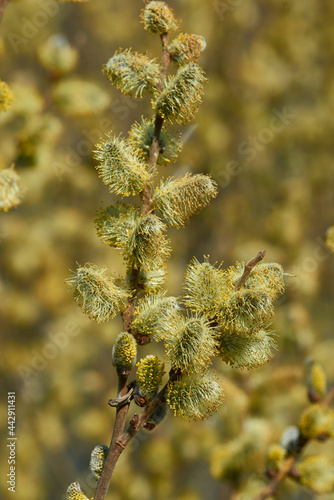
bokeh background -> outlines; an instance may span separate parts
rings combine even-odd
[[[254,256],[265,247],[268,260],[282,263],[287,274],[287,292],[278,302],[273,327],[278,333],[275,359],[263,367],[250,372],[233,369],[218,362],[215,367],[222,377],[226,395],[224,405],[209,421],[190,424],[170,415],[153,433],[143,431],[124,454],[115,473],[108,498],[112,500],[175,500],[252,499],[262,484],[267,446],[278,441],[285,427],[297,424],[301,412],[307,405],[304,359],[311,355],[324,366],[330,384],[334,383],[333,295],[334,257],[325,245],[326,229],[334,223],[333,187],[334,79],[334,3],[328,0],[209,0],[181,0],[168,2],[182,22],[181,31],[203,35],[208,45],[200,60],[208,77],[204,100],[196,119],[182,130],[184,146],[177,163],[165,168],[163,175],[209,172],[219,185],[219,196],[183,229],[170,231],[173,253],[169,263],[168,294],[180,295],[186,267],[193,256],[229,265]],[[116,390],[110,352],[115,337],[122,329],[120,317],[102,326],[87,319],[76,306],[64,282],[71,269],[87,262],[109,267],[120,276],[124,270],[121,255],[101,244],[93,227],[97,209],[114,201],[97,176],[92,150],[108,131],[126,134],[132,123],[150,111],[150,98],[130,100],[112,87],[100,70],[118,48],[130,47],[160,57],[160,40],[145,33],[139,19],[142,1],[93,0],[80,4],[58,3],[54,0],[10,0],[0,27],[0,78],[8,83],[16,96],[11,108],[0,116],[0,168],[15,164],[27,191],[22,205],[0,216],[1,362],[2,391],[0,406],[3,443],[7,435],[7,391],[16,391],[17,479],[16,500],[62,499],[68,485],[78,479],[87,496],[93,496],[94,482],[88,473],[89,454],[96,444],[109,443],[115,413],[106,403]],[[51,43],[70,44],[79,58],[76,66],[62,77],[46,68],[42,49]],[[315,495],[287,479],[277,498],[333,500],[334,494]],[[75,78],[75,90],[67,100],[60,94],[59,83]],[[307,452],[334,455],[333,444],[325,443],[311,445]],[[8,450],[2,445],[0,455],[2,477],[8,472]],[[142,348],[142,353],[162,353],[159,345]],[[94,86],[85,92],[80,82],[89,82]],[[1,491],[7,496],[7,486],[2,478]]]

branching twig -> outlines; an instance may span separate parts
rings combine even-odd
[[[263,250],[258,253],[256,257],[248,261],[245,267],[244,273],[243,274],[239,282],[235,288],[237,290],[239,290],[245,282],[250,273],[255,266],[257,264],[261,261],[262,261],[266,253],[266,250]]]

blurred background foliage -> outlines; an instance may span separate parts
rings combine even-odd
[[[267,446],[278,440],[286,426],[295,425],[307,403],[304,360],[310,354],[325,367],[330,384],[334,383],[333,295],[334,257],[324,245],[326,229],[334,223],[333,185],[334,71],[334,4],[328,0],[261,0],[219,1],[182,0],[168,2],[183,21],[181,31],[204,35],[208,45],[200,60],[209,79],[203,104],[194,122],[183,130],[184,147],[177,164],[165,167],[164,176],[186,173],[211,173],[219,185],[219,196],[183,230],[170,230],[173,252],[169,265],[168,294],[179,296],[187,262],[208,253],[212,262],[224,260],[226,266],[255,256],[260,249],[267,248],[267,260],[281,263],[289,275],[286,295],[279,301],[273,327],[279,331],[278,351],[273,361],[252,372],[236,370],[219,363],[216,367],[222,376],[226,399],[219,412],[205,422],[191,424],[170,416],[151,434],[145,431],[137,437],[119,462],[108,498],[118,500],[174,500],[249,499],[262,483]],[[94,0],[80,4],[57,3],[53,0],[10,0],[0,30],[0,78],[8,83],[16,98],[8,111],[0,115],[0,166],[7,169],[14,162],[27,191],[22,205],[0,216],[2,394],[0,408],[2,431],[6,437],[7,391],[17,391],[17,500],[60,499],[70,483],[77,479],[88,496],[95,485],[88,472],[89,455],[95,444],[108,444],[115,412],[105,402],[116,394],[115,377],[110,352],[115,336],[123,329],[120,318],[99,326],[86,318],[76,306],[64,282],[70,270],[89,261],[123,273],[122,257],[115,251],[101,245],[94,228],[96,210],[114,201],[98,178],[92,151],[109,130],[126,135],[133,122],[149,111],[149,99],[128,99],[110,85],[100,69],[120,46],[161,56],[159,38],[145,34],[139,19],[142,1]],[[334,499],[334,495],[315,495],[287,479],[277,498],[282,499]],[[334,454],[333,445],[313,444],[309,451]],[[0,458],[0,470],[8,472],[7,451],[3,446]],[[159,344],[142,347],[142,353],[160,353]]]

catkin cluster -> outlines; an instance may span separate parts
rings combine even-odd
[[[189,420],[203,420],[219,409],[224,397],[223,387],[212,366],[213,357],[218,357],[237,368],[253,368],[268,362],[275,346],[269,323],[274,313],[274,300],[284,290],[283,271],[280,265],[258,263],[249,270],[246,263],[239,263],[228,269],[212,265],[206,257],[202,263],[195,259],[190,263],[184,282],[184,297],[168,297],[163,289],[166,279],[166,263],[171,251],[167,233],[167,226],[182,227],[217,195],[217,184],[207,175],[189,173],[181,177],[156,178],[159,166],[169,167],[176,160],[182,145],[179,132],[172,125],[185,125],[193,118],[200,105],[206,79],[197,59],[206,46],[204,38],[194,34],[181,34],[169,41],[170,33],[178,29],[179,23],[173,12],[165,2],[149,1],[142,12],[141,19],[146,32],[160,36],[163,47],[162,63],[147,55],[129,49],[116,51],[106,63],[104,72],[115,88],[130,97],[151,96],[153,116],[144,116],[132,125],[128,137],[117,136],[111,132],[96,147],[97,171],[101,180],[117,200],[99,212],[95,221],[97,233],[102,243],[122,252],[127,269],[127,275],[124,281],[109,275],[108,270],[89,264],[79,267],[67,281],[74,289],[74,298],[89,317],[99,322],[111,320],[119,311],[124,317],[124,331],[117,336],[112,352],[112,361],[120,378],[134,376],[127,395],[114,400],[115,405],[128,405],[133,398],[137,405],[152,410],[143,426],[150,430],[162,421],[169,407],[174,414]],[[258,436],[262,423],[255,422],[247,438],[241,439],[233,456],[252,456],[248,450],[257,450]],[[137,345],[144,346],[154,341],[161,342],[164,348],[164,359],[148,354],[137,361]],[[100,445],[92,451],[91,470],[96,479],[100,476],[107,450]],[[76,482],[69,487],[67,498],[84,498]],[[129,421],[132,432],[140,419],[137,414]],[[272,453],[273,468],[277,466],[281,454]],[[168,63],[175,65],[172,75],[168,75]],[[165,365],[169,373],[169,380],[165,374]],[[320,382],[316,390],[321,392]]]

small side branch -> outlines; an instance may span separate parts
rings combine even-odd
[[[262,261],[266,253],[266,250],[263,250],[258,253],[256,257],[248,261],[245,267],[245,269],[243,274],[239,282],[235,288],[237,290],[238,290],[242,287],[249,275],[252,270],[255,266],[257,264],[261,261]]]

